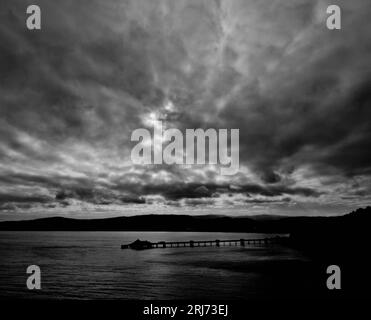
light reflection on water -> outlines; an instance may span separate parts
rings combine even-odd
[[[302,291],[312,290],[310,276],[298,283],[297,278],[303,272],[307,272],[311,262],[294,250],[279,246],[250,245],[245,247],[236,246],[196,248],[166,248],[138,251],[120,249],[121,244],[131,242],[137,239],[153,241],[168,241],[255,238],[268,236],[260,234],[220,233],[168,232],[0,232],[0,297],[43,298],[108,299],[244,299],[259,296],[273,296],[282,293],[283,288],[286,293],[298,295]],[[26,287],[26,267],[32,263],[41,267],[42,291],[29,291]]]

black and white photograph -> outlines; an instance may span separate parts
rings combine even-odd
[[[9,0],[0,0],[0,301],[113,301],[138,305],[136,319],[201,319],[206,317],[232,319],[234,302],[265,301],[343,301],[370,298],[371,157],[371,2],[367,0]]]

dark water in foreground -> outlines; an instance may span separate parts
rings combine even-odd
[[[173,248],[138,251],[120,249],[121,243],[128,243],[138,238],[144,240],[159,241],[231,239],[267,237],[261,234],[162,232],[0,232],[0,297],[68,299],[245,299],[258,297],[269,298],[290,296],[299,297],[311,294],[315,295],[318,288],[312,262],[295,250],[276,245],[268,246],[260,245],[241,247]],[[26,287],[26,267],[34,263],[41,268],[42,290],[29,291]]]

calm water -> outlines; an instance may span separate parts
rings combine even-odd
[[[266,237],[266,235],[251,234],[166,232],[0,232],[0,297],[68,299],[243,299],[255,297],[270,297],[286,295],[298,296],[315,291],[311,265],[311,261],[294,250],[278,246],[265,246],[261,245],[241,247],[172,248],[137,251],[120,249],[120,244],[132,242],[138,238],[143,240],[160,241],[230,239]],[[34,263],[41,268],[42,290],[29,291],[26,287],[26,267]]]

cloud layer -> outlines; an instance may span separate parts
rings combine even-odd
[[[80,216],[166,212],[245,214],[256,213],[325,214],[340,213],[371,203],[371,116],[370,101],[371,7],[368,0],[335,1],[342,9],[342,30],[333,32],[326,28],[326,9],[330,2],[323,0],[233,0],[223,1],[177,0],[38,1],[42,14],[42,31],[28,31],[25,26],[27,1],[3,0],[0,6],[0,219],[10,219],[42,215],[66,214]],[[220,176],[215,166],[133,166],[130,160],[130,134],[135,129],[148,126],[151,116],[164,120],[168,128],[240,128],[240,172],[233,176]]]

